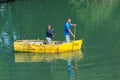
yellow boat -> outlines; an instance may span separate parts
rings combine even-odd
[[[79,50],[81,48],[82,44],[82,40],[74,40],[69,43],[62,42],[60,41],[52,41],[52,43],[50,44],[45,44],[47,43],[43,40],[18,40],[14,42],[14,51],[23,52],[33,52],[40,53],[38,52],[43,53],[51,53],[64,52],[68,51]]]

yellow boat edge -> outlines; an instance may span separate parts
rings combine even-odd
[[[83,41],[82,39],[78,40],[74,40],[69,43],[67,43],[60,41],[52,41],[52,44],[46,44],[42,43],[45,41],[43,40],[16,40],[14,43],[14,51],[19,52],[28,52],[32,53],[30,52],[37,53],[57,53],[71,51],[80,50],[82,45]]]

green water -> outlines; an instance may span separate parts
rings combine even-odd
[[[55,30],[56,35],[54,39],[55,40],[64,40],[64,35],[63,33],[64,25],[66,17],[70,17],[72,19],[72,23],[77,23],[76,39],[83,39],[83,45],[81,50],[82,52],[83,58],[76,61],[74,57],[72,60],[73,60],[73,66],[78,67],[77,71],[74,71],[74,76],[75,80],[120,80],[120,25],[120,1],[118,0],[18,0],[18,1],[11,3],[4,4],[0,4],[0,80],[70,80],[67,71],[67,60],[61,59],[57,59],[47,62],[49,61],[44,61],[28,62],[22,62],[16,63],[15,58],[16,56],[13,49],[13,43],[15,40],[22,39],[45,39],[45,33],[46,27],[49,23]],[[31,60],[31,55],[28,54],[29,57],[24,58],[28,60]],[[21,56],[21,53],[19,57],[19,58],[28,55],[26,54]]]

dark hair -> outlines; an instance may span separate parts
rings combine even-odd
[[[71,18],[66,18],[66,22],[67,21]]]

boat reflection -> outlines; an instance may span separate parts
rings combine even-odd
[[[15,62],[51,62],[55,60],[67,60],[69,58],[74,58],[72,59],[76,58],[78,60],[83,59],[83,55],[81,51],[82,50],[78,50],[78,51],[71,52],[57,53],[22,53],[16,52],[15,55]]]

